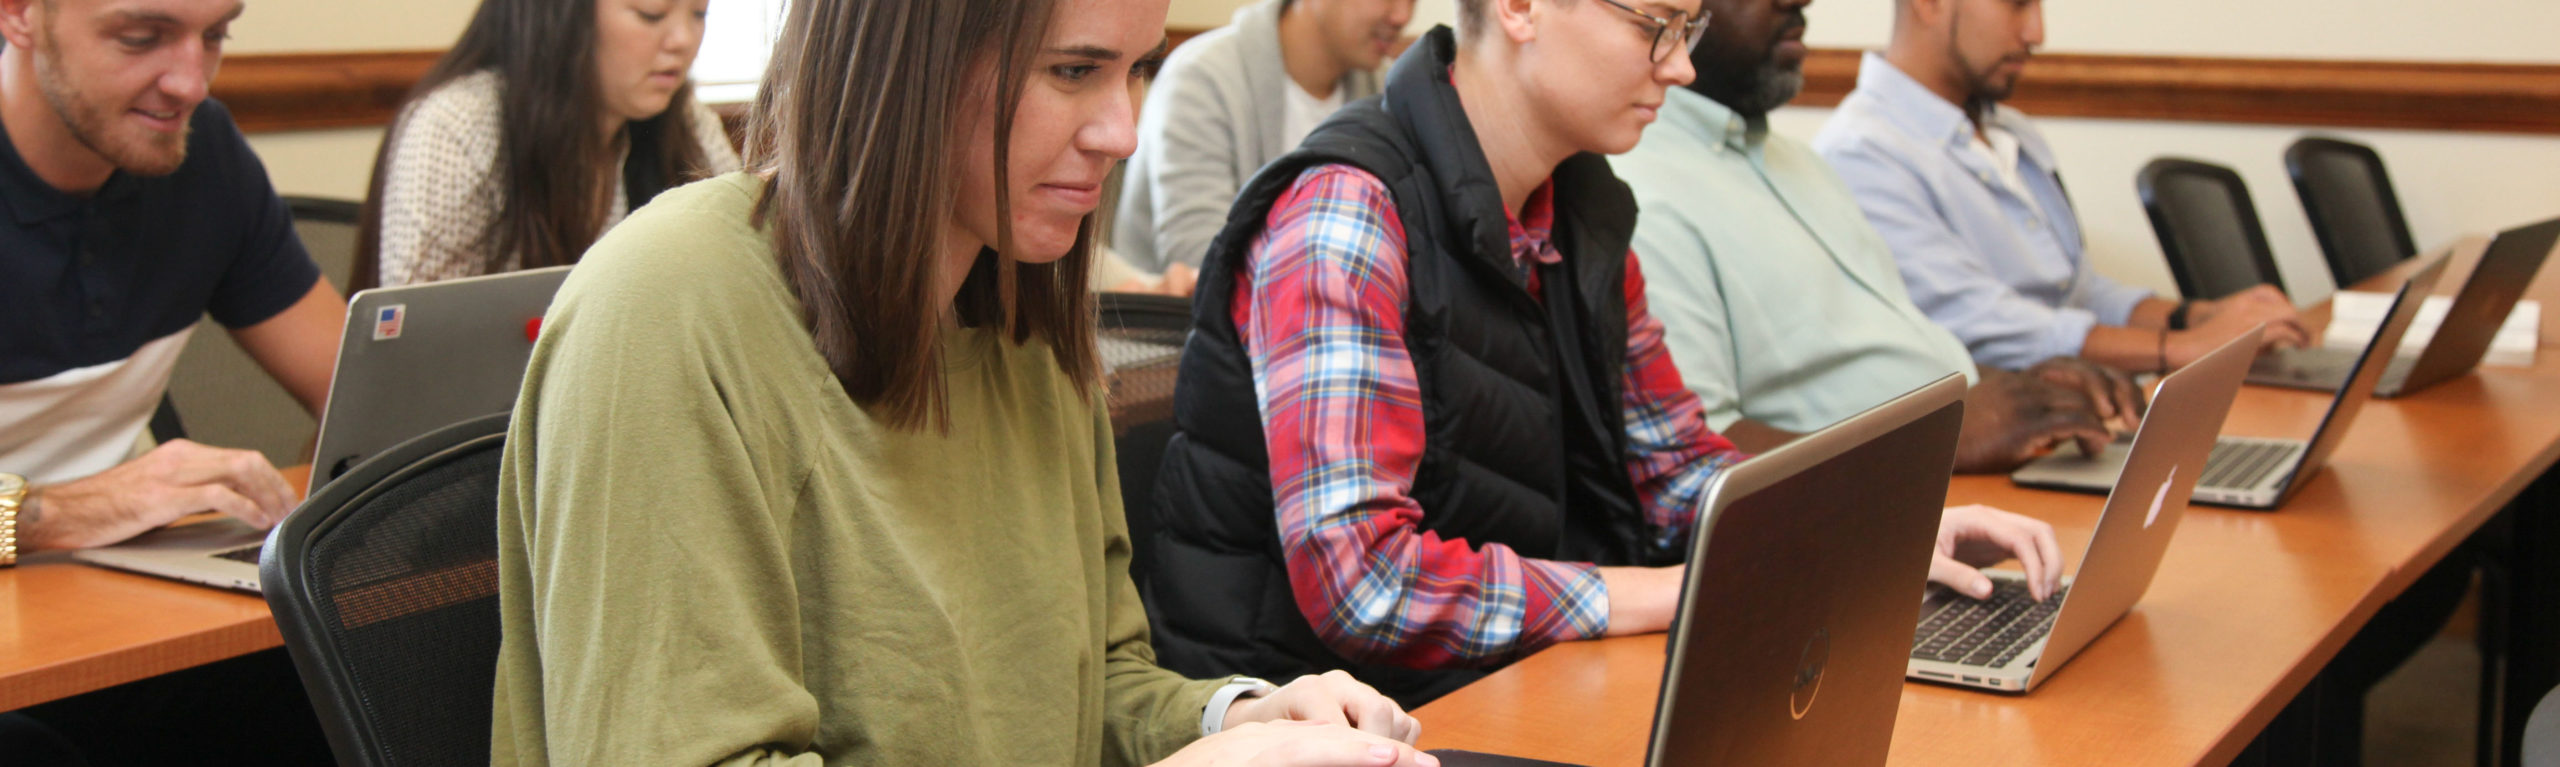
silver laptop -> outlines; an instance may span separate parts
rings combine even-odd
[[[1911,594],[1926,578],[1962,419],[1963,378],[1951,376],[1726,470],[1710,483],[1694,539],[1651,732],[1646,765],[1882,765],[1886,760],[1901,693],[1901,661],[1915,613]],[[1450,767],[1541,764],[1534,761],[1454,751],[1433,751]]]
[[[359,292],[351,301],[329,399],[320,424],[318,446],[306,495],[373,454],[452,423],[512,408],[542,316],[570,268],[565,266]],[[225,588],[258,592],[258,563],[266,533],[227,518],[160,529],[116,545],[76,552],[74,558],[99,565]]]
[[[235,519],[227,517],[157,529],[112,546],[75,551],[73,559],[102,566],[222,588],[259,592],[258,559],[267,533]]]
[[[2406,395],[2470,372],[2481,362],[2516,303],[2560,240],[2560,218],[2502,231],[2491,243],[2449,308],[2428,345],[2413,357],[2392,356],[2374,394],[2387,398]],[[2247,382],[2254,384],[2333,391],[2347,381],[2358,353],[2339,348],[2271,349],[2254,363]]]
[[[2350,385],[2338,389],[2323,420],[2308,441],[2229,436],[2217,439],[2195,485],[2192,501],[2246,509],[2276,509],[2321,468],[2344,438],[2426,295],[2443,272],[2446,261],[2439,256],[2405,282],[2375,336],[2359,356]],[[2071,448],[2032,462],[2012,473],[2012,481],[2024,486],[2105,494],[2117,485],[2130,451],[2127,445],[2117,441],[2092,458]],[[2155,406],[2145,420],[2181,417]]]
[[[447,425],[513,408],[541,319],[571,267],[563,266],[359,292],[351,301],[328,402],[323,415],[308,490],[315,491],[371,455]]]
[[[2262,327],[2249,332],[2165,378],[2127,454],[2121,478],[2103,508],[2077,576],[2040,604],[2031,598],[2023,574],[1990,570],[1995,588],[1989,599],[1975,600],[1938,585],[1930,584],[1923,601],[1919,628],[1912,639],[1906,672],[1911,679],[2007,692],[2025,692],[2037,686],[2130,609],[2148,587],[2187,504],[2183,500],[2195,484],[2261,338]]]

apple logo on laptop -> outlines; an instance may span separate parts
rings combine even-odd
[[[2172,468],[2157,490],[2148,511],[2144,524],[2144,529],[2149,529],[2154,525],[2164,505],[2165,500],[2174,484],[2175,474],[2179,467],[2173,464]]]
[[[1815,700],[1827,665],[1830,643],[1827,630],[1818,629],[1804,647],[1792,683],[1790,704],[1793,718],[1799,720],[1808,713]]]

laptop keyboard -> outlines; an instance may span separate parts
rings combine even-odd
[[[259,563],[263,548],[263,542],[214,553],[212,556],[219,558],[255,565]]]
[[[1949,596],[1923,617],[1914,640],[1910,658],[1988,667],[2004,666],[2049,632],[2068,588],[2067,584],[2042,603],[2034,601],[2025,582],[2017,580],[1995,580],[1995,591],[1988,599],[1974,600],[1956,595],[1941,586],[1931,586],[1932,591]]]
[[[2217,441],[2213,447],[2198,486],[2218,488],[2251,489],[2274,472],[2293,469],[2295,455],[2303,448],[2302,444],[2281,442],[2239,442]]]

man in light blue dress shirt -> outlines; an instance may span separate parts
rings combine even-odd
[[[1632,152],[1612,159],[1613,169],[1636,195],[1641,209],[1634,242],[1647,282],[1647,302],[1665,327],[1666,342],[1688,388],[1701,397],[1710,425],[1748,450],[1760,451],[1847,417],[1952,372],[1973,378],[1958,458],[1959,471],[2004,471],[2062,443],[2082,438],[2102,447],[2110,426],[2128,429],[2141,408],[2140,394],[2123,375],[2073,358],[2049,359],[2028,375],[1975,365],[1961,341],[1913,305],[1891,253],[1836,174],[1802,142],[1769,133],[1767,115],[1801,89],[1805,0],[1705,0],[1714,20],[1691,58],[1698,74],[1691,86],[1669,91],[1659,119]]]
[[[1930,317],[1962,338],[1977,362],[2017,369],[2054,357],[2077,356],[2136,372],[2164,371],[2184,364],[2263,321],[2269,344],[2299,345],[2308,340],[2288,299],[2271,284],[2214,300],[2171,301],[2100,275],[2088,262],[2081,226],[2059,177],[2052,148],[2021,111],[1997,103],[2008,95],[2043,36],[2041,2],[2002,0],[1897,0],[1893,37],[1885,53],[1864,56],[1857,85],[1812,143],[1847,182],[1867,216],[1891,246],[1912,296]]]

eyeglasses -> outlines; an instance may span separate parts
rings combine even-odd
[[[1675,47],[1686,53],[1693,52],[1702,39],[1702,34],[1712,14],[1702,9],[1693,20],[1686,11],[1675,12],[1668,20],[1615,0],[1600,0],[1608,5],[1642,18],[1651,25],[1654,35],[1650,50],[1650,60],[1657,63],[1663,61]]]

